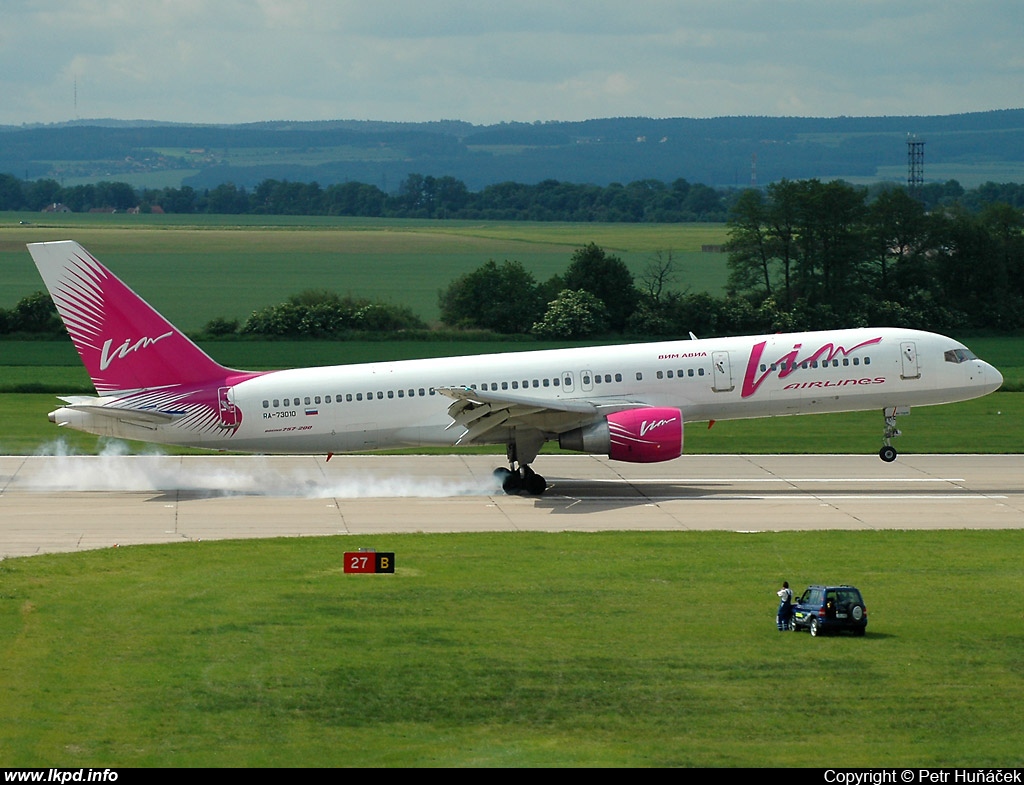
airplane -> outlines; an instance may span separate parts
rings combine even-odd
[[[889,327],[685,340],[266,371],[234,371],[217,363],[73,240],[28,244],[28,248],[95,387],[97,396],[62,396],[63,406],[48,414],[53,424],[108,437],[241,452],[334,454],[431,445],[505,444],[508,466],[494,470],[507,494],[542,495],[549,485],[531,466],[545,442],[556,441],[564,449],[640,463],[667,461],[682,455],[684,423],[845,411],[882,410],[884,419],[881,460],[895,461],[896,418],[913,407],[962,401],[993,393],[1003,382],[1000,372],[957,341],[929,332]]]

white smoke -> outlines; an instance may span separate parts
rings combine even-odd
[[[74,491],[181,491],[213,496],[257,496],[311,498],[371,498],[384,497],[439,498],[458,496],[487,496],[501,491],[500,481],[489,475],[483,478],[448,479],[441,477],[356,473],[345,470],[344,458],[335,458],[335,463],[324,465],[311,458],[287,461],[297,466],[286,471],[273,464],[281,462],[256,456],[215,456],[201,458],[154,453],[128,456],[126,446],[120,442],[108,442],[99,455],[74,454],[62,441],[49,443],[33,457],[27,459],[11,487],[39,492]]]

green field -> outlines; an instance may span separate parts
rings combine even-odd
[[[540,282],[565,271],[574,250],[592,241],[621,257],[639,275],[657,251],[672,251],[681,271],[678,288],[721,293],[727,276],[723,253],[700,253],[702,244],[725,242],[726,228],[719,224],[581,224],[304,218],[246,216],[233,225],[223,216],[172,216],[74,215],[47,217],[21,213],[1,213],[0,222],[0,307],[10,308],[23,296],[43,287],[24,244],[31,242],[67,239],[77,240],[178,327],[196,331],[214,317],[244,320],[252,312],[307,289],[324,289],[406,305],[431,322],[438,318],[438,292],[455,279],[490,260],[518,259]]]
[[[915,532],[488,534],[316,538],[135,547],[0,562],[0,714],[0,758],[5,766],[473,766],[1022,767],[1024,591],[1020,576],[1021,531],[921,531]],[[866,637],[819,638],[775,631],[776,588],[784,577],[799,588],[821,580],[855,583],[865,595],[870,622]],[[395,576],[345,576],[341,553],[363,545],[397,553]]]

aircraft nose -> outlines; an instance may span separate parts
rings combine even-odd
[[[970,373],[971,385],[983,389],[982,395],[986,395],[999,389],[1002,385],[1002,375],[997,367],[983,360],[979,359],[975,368]]]
[[[978,377],[978,381],[984,386],[986,393],[998,390],[1002,385],[1004,380],[1001,372],[989,363],[981,361],[981,372]]]

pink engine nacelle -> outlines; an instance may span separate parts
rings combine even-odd
[[[594,454],[606,454],[612,459],[626,462],[647,463],[665,461],[681,456],[683,440],[683,418],[680,410],[673,408],[657,407],[627,410],[608,415],[605,421],[596,423],[561,434],[559,438],[559,445],[564,449]]]

